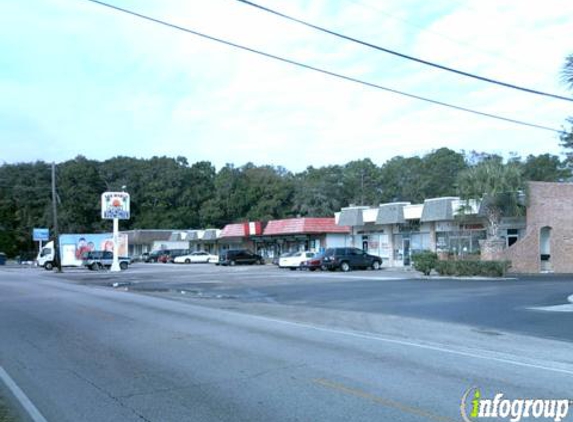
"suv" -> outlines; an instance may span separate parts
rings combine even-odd
[[[82,265],[92,270],[99,270],[105,267],[111,267],[113,262],[113,253],[109,251],[92,251],[84,254],[82,258]],[[118,257],[119,265],[121,270],[126,270],[130,263],[130,257],[122,257]]]
[[[232,250],[222,251],[219,257],[218,265],[230,265],[232,266],[240,264],[257,264],[262,265],[265,263],[264,258],[260,255],[254,253],[246,249],[236,249]]]
[[[373,255],[371,255],[360,249],[343,247],[344,248],[328,248],[324,253],[321,265],[322,269],[330,270],[332,271],[338,269],[346,272],[353,268],[370,268],[377,270],[381,268],[382,261],[380,257]]]

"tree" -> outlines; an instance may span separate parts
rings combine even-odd
[[[567,156],[567,163],[571,166],[573,163],[573,152],[570,151],[573,149],[573,118],[570,117],[567,122],[570,126],[569,130],[565,129],[561,134],[560,139],[563,147],[569,150],[566,154]],[[562,69],[562,80],[566,86],[573,90],[573,53],[566,58],[564,65]]]
[[[467,165],[463,154],[454,151],[447,148],[441,148],[426,155],[422,158],[422,171],[421,192],[424,199],[447,196],[451,196],[455,194],[455,184],[458,174],[467,168]]]
[[[344,191],[343,174],[343,167],[336,165],[326,166],[328,167],[315,168],[311,166],[294,177],[294,181],[295,189],[293,199],[293,210],[295,215],[319,217],[330,217],[342,207],[349,205],[349,200]]]
[[[518,163],[512,162],[505,164],[497,160],[486,160],[461,172],[458,178],[458,191],[461,198],[467,200],[482,200],[481,207],[488,221],[488,236],[495,239],[499,238],[499,225],[503,216],[514,215],[520,212],[520,195],[523,190],[523,182],[522,173]]]
[[[382,195],[381,202],[409,201],[414,202],[418,202],[423,201],[424,197],[423,190],[423,160],[419,157],[407,157],[397,156],[384,163],[381,169],[381,179]]]
[[[375,205],[379,203],[381,198],[380,169],[368,158],[362,160],[352,161],[346,164],[342,169],[342,181],[341,191],[342,195],[341,199],[347,204],[366,205]]]
[[[543,154],[538,156],[530,155],[528,156],[522,165],[523,177],[525,181],[535,181],[556,182],[568,179],[571,175],[570,170],[566,168],[565,163],[562,163],[558,156],[549,154]]]
[[[573,54],[570,54],[565,60],[565,62],[563,66],[561,74],[563,83],[570,88],[573,89]]]

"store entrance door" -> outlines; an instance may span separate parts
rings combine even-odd
[[[410,239],[408,238],[404,238],[403,241],[403,266],[407,266],[411,265],[410,254]]]

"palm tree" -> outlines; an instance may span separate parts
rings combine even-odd
[[[562,79],[563,83],[567,85],[569,88],[573,89],[573,54],[570,54],[566,59],[562,71]]]
[[[571,54],[566,58],[561,74],[561,78],[564,84],[573,90],[573,54]],[[560,135],[561,145],[565,148],[569,150],[573,149],[573,117],[567,118],[567,123],[571,125],[571,131],[564,130]],[[566,151],[567,161],[570,166],[573,162],[573,152]]]
[[[523,182],[522,173],[518,163],[511,163],[505,164],[499,159],[490,159],[480,163],[461,172],[458,177],[458,191],[461,198],[467,201],[481,199],[481,209],[488,222],[488,238],[498,239],[500,222],[503,216],[515,216],[521,212],[520,199],[523,189]]]

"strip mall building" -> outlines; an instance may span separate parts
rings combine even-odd
[[[465,256],[510,260],[513,271],[525,273],[552,272],[573,273],[573,183],[529,182],[525,216],[502,219],[499,231],[501,239],[496,250],[485,250],[482,246],[486,237],[487,221],[478,201],[467,202],[455,197],[426,199],[421,205],[407,202],[394,202],[371,207],[345,207],[330,218],[298,218],[229,224],[222,229],[188,230],[128,230],[130,255],[171,247],[185,245],[191,250],[206,250],[212,253],[235,248],[248,248],[268,258],[273,258],[284,252],[297,251],[319,252],[330,247],[350,246],[360,248],[383,259],[383,265],[389,267],[402,267],[411,265],[411,254],[425,250],[435,251],[444,255]]]

